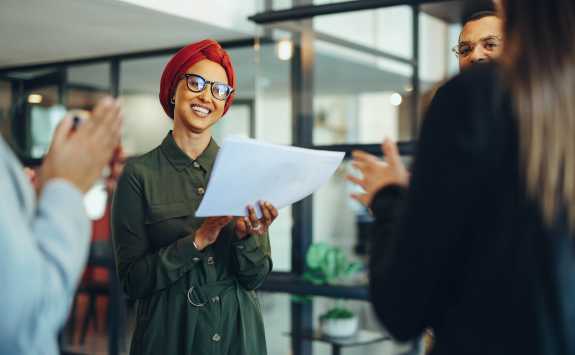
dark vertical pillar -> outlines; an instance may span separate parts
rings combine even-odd
[[[411,139],[416,139],[419,131],[419,122],[418,118],[419,116],[420,94],[420,53],[419,49],[420,39],[420,21],[419,19],[420,9],[419,5],[412,5],[412,40],[413,50],[412,48],[414,66],[413,64],[412,84],[413,92],[412,90],[411,111]]]
[[[127,312],[123,294],[116,270],[114,257],[108,265],[110,278],[109,282],[110,286],[109,291],[109,320],[108,331],[109,335],[108,344],[108,355],[118,355],[124,344],[125,338]],[[120,77],[120,60],[116,58],[110,61],[110,94],[114,97],[119,97]]]
[[[119,96],[120,84],[120,63],[119,59],[115,58],[110,61],[110,93],[113,97],[117,97]]]
[[[315,56],[314,47],[313,20],[305,20],[300,22],[302,31],[293,37],[294,49],[291,65],[292,128],[293,144],[297,146],[309,146],[313,144],[313,128],[314,62]],[[292,211],[293,222],[292,233],[292,272],[301,275],[305,270],[305,254],[313,239],[312,233],[313,229],[313,200],[311,196],[294,205]],[[313,327],[313,304],[292,303],[291,308],[292,346],[294,355],[312,355],[312,345],[310,341],[303,340],[299,334],[304,331],[309,330]],[[294,6],[298,6],[311,4],[311,0],[294,0]]]

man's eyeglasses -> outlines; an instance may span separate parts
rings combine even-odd
[[[453,51],[457,57],[466,57],[470,55],[474,50],[477,45],[480,44],[486,52],[492,52],[498,49],[502,44],[502,38],[495,36],[490,36],[480,40],[478,43],[468,42],[462,42],[452,48],[452,52]]]
[[[198,93],[204,90],[209,83],[211,87],[211,93],[214,98],[221,101],[225,101],[234,91],[234,90],[231,86],[226,84],[207,80],[201,76],[196,74],[191,74],[187,73],[181,77],[186,80],[187,86],[190,91]]]

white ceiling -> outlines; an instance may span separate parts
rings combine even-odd
[[[52,62],[178,46],[206,37],[215,38],[219,40],[245,38],[246,34],[227,30],[193,20],[167,14],[115,0],[0,0],[0,68],[20,65]],[[400,75],[368,63],[356,60],[347,53],[337,54],[319,48],[316,52],[314,77],[316,92],[335,94],[348,94],[356,92],[391,91],[402,91],[409,83],[408,75]],[[229,50],[238,75],[238,96],[243,97],[254,97],[256,76],[263,90],[288,95],[290,84],[290,63],[280,61],[275,54],[275,45],[263,45],[258,56],[252,47]],[[120,73],[121,91],[149,92],[156,94],[162,69],[170,56],[162,56],[142,59],[122,61]],[[109,66],[106,62],[68,67],[68,83],[89,86],[105,90],[109,88]],[[10,77],[33,76],[38,73],[21,73],[11,72]]]
[[[197,21],[167,14],[115,0],[0,0],[0,68],[28,64],[34,64],[140,51],[178,46],[207,37],[223,40],[246,38],[246,33],[235,32]]]

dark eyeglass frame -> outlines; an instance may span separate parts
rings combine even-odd
[[[222,101],[226,101],[235,91],[235,89],[229,85],[221,82],[210,81],[206,79],[200,75],[191,73],[187,73],[182,75],[182,79],[185,79],[187,88],[191,91],[197,93],[203,92],[208,84],[210,85],[210,91],[213,97],[217,100]],[[192,89],[189,78],[193,77],[201,79],[204,83],[201,89],[199,90]],[[223,98],[219,98],[214,92],[216,86],[224,86],[228,91],[227,95]]]
[[[472,53],[476,45],[477,46],[480,42],[483,46],[490,41],[494,40],[498,42],[497,45],[498,47],[502,45],[503,42],[503,38],[499,36],[489,36],[487,37],[482,39],[475,43],[473,43],[473,48],[466,54],[462,53],[460,49],[461,43],[459,43],[455,46],[452,49],[453,54],[454,53],[456,57],[465,57],[471,53]]]

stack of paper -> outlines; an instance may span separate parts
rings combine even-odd
[[[329,180],[343,160],[344,153],[314,150],[259,142],[255,140],[234,137],[225,139],[217,156],[209,183],[204,197],[196,213],[196,217],[223,216],[247,216],[246,205],[256,206],[259,201],[267,201],[273,204],[278,209],[288,206],[304,198],[316,191]],[[257,215],[261,218],[261,211],[256,207]]]

